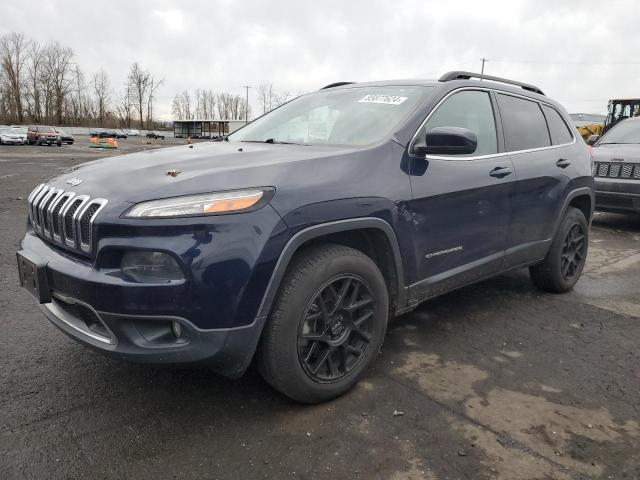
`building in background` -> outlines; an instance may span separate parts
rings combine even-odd
[[[189,137],[193,138],[210,139],[230,134],[246,124],[244,120],[222,120],[199,119],[195,120],[173,120],[174,138],[185,138]]]

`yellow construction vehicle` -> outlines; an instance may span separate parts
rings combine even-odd
[[[640,98],[634,99],[613,99],[608,101],[608,111],[604,126],[602,133],[603,135],[605,133],[619,122],[627,118],[640,116]]]

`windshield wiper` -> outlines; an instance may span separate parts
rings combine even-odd
[[[269,138],[265,140],[264,139],[264,143],[277,144],[286,144],[299,145],[299,143],[294,142],[290,142],[280,141],[273,138]]]

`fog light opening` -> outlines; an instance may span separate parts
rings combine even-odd
[[[173,322],[172,320],[172,330],[176,338],[176,339],[180,339],[182,334],[182,327],[180,323],[174,320]]]

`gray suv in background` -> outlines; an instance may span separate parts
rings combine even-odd
[[[596,141],[590,138],[591,142],[595,141],[593,146],[594,172],[596,191],[596,210],[618,213],[640,213],[640,117],[626,119],[619,123]]]

